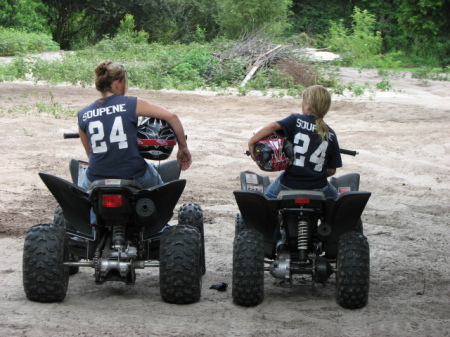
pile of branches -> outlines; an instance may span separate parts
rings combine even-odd
[[[297,49],[295,52],[291,45],[282,45],[280,44],[276,45],[269,42],[263,37],[257,34],[255,35],[242,38],[229,52],[231,58],[244,57],[242,58],[248,59],[249,65],[253,65],[259,63],[259,67],[269,67],[274,64],[283,59],[295,57],[295,53],[299,53]]]
[[[291,64],[302,55],[306,55],[306,49],[300,48],[296,48],[294,49],[292,45],[271,44],[262,34],[257,33],[250,36],[246,36],[240,39],[236,45],[225,54],[220,54],[216,53],[212,54],[219,59],[219,63],[223,61],[239,58],[245,59],[248,65],[247,70],[247,74],[244,80],[242,81],[241,86],[245,86],[247,82],[251,79],[258,69],[263,68],[274,68],[280,63],[285,64],[287,59]]]

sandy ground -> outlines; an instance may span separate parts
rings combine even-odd
[[[79,140],[63,140],[62,133],[76,131],[76,119],[72,117],[55,118],[52,114],[63,109],[77,110],[98,97],[93,88],[35,85],[27,83],[0,83],[0,145],[1,149],[0,202],[0,249],[3,259],[0,268],[0,335],[5,336],[448,336],[450,332],[449,187],[450,142],[449,138],[450,82],[416,81],[407,77],[389,78],[394,90],[387,92],[374,92],[362,97],[335,97],[327,120],[337,133],[342,147],[360,151],[357,157],[344,156],[344,167],[337,173],[360,172],[362,189],[373,192],[363,217],[371,252],[371,278],[369,302],[365,308],[351,311],[339,307],[334,298],[334,277],[324,286],[302,286],[298,281],[289,289],[279,287],[267,272],[265,282],[265,301],[255,308],[243,308],[232,304],[231,287],[225,293],[210,289],[211,285],[226,281],[231,286],[232,248],[236,207],[232,191],[239,188],[238,172],[248,169],[258,171],[257,166],[243,154],[252,131],[266,122],[279,119],[299,110],[300,100],[289,98],[218,96],[130,89],[128,94],[139,96],[176,112],[184,123],[194,161],[192,167],[181,175],[189,181],[179,203],[196,202],[204,209],[207,271],[203,279],[202,298],[197,304],[181,306],[164,303],[160,298],[157,269],[139,270],[134,287],[119,283],[94,284],[93,269],[82,268],[79,274],[71,276],[67,295],[63,303],[43,304],[27,301],[22,286],[22,253],[24,232],[33,224],[51,222],[56,202],[36,174],[43,171],[69,180],[68,163],[71,158],[85,159]],[[359,72],[353,69],[342,69],[344,80],[375,85],[383,79],[373,71]]]

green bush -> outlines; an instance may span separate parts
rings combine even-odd
[[[59,50],[58,44],[53,41],[49,35],[41,33],[28,33],[9,28],[0,28],[0,56],[9,56],[21,54],[34,53]]]
[[[353,21],[351,29],[345,28],[343,19],[337,22],[332,22],[326,38],[324,42],[332,47],[333,52],[340,54],[345,65],[350,65],[356,60],[366,59],[378,54],[381,52],[382,42],[381,32],[374,31],[374,27],[376,20],[375,16],[372,15],[366,10],[361,11],[358,7],[355,7],[352,17]]]

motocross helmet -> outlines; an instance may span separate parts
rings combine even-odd
[[[152,118],[144,118],[138,127],[137,140],[139,151],[142,157],[153,160],[164,160],[170,157],[174,147],[177,143],[175,133],[169,124],[163,120]]]
[[[284,170],[292,164],[294,156],[292,144],[286,137],[278,133],[274,133],[256,142],[254,150],[254,157],[258,166],[259,166],[261,170],[270,172],[275,171],[280,171]]]

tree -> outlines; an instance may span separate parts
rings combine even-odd
[[[405,34],[416,48],[416,52],[420,51],[423,56],[431,55],[435,54],[443,67],[450,65],[450,0],[401,0],[400,11],[398,17],[400,26]]]
[[[64,49],[69,49],[82,43],[93,44],[99,41],[106,35],[111,37],[115,34],[126,14],[134,16],[137,31],[144,31],[148,33],[150,41],[169,43],[176,41],[189,42],[195,39],[200,31],[205,38],[215,38],[217,31],[217,26],[213,18],[216,12],[215,1],[205,0],[129,0],[125,1],[119,0],[42,0],[48,7],[46,15],[52,30],[54,38]]]
[[[382,38],[380,32],[374,30],[376,20],[375,16],[371,14],[366,10],[361,10],[357,7],[355,7],[352,16],[352,25],[351,29],[347,29],[344,25],[342,20],[336,22],[332,22],[327,38],[327,42],[331,46],[333,51],[337,52],[353,59],[363,59],[380,53],[382,44]]]
[[[230,38],[236,38],[245,33],[249,34],[255,31],[263,30],[267,33],[273,35],[281,35],[289,27],[288,18],[290,14],[290,8],[292,4],[292,0],[279,0],[275,1],[271,0],[217,0],[218,8],[217,21],[224,35]]]
[[[437,36],[444,36],[450,34],[450,4],[449,0],[402,0],[400,6],[401,11],[398,13],[399,22],[403,29],[412,36],[423,38],[433,38]]]
[[[0,0],[0,26],[7,28],[15,28],[22,31],[29,32],[51,33],[48,27],[44,16],[43,15],[45,8],[41,1],[27,0]]]
[[[165,43],[169,43],[175,41],[186,42],[190,42],[195,39],[196,33],[200,28],[204,33],[206,38],[210,39],[215,37],[217,33],[217,26],[213,19],[216,12],[216,2],[209,0],[142,0],[138,1],[129,1],[124,5],[126,12],[133,15],[136,21],[136,28],[148,32],[150,36],[150,40]]]

